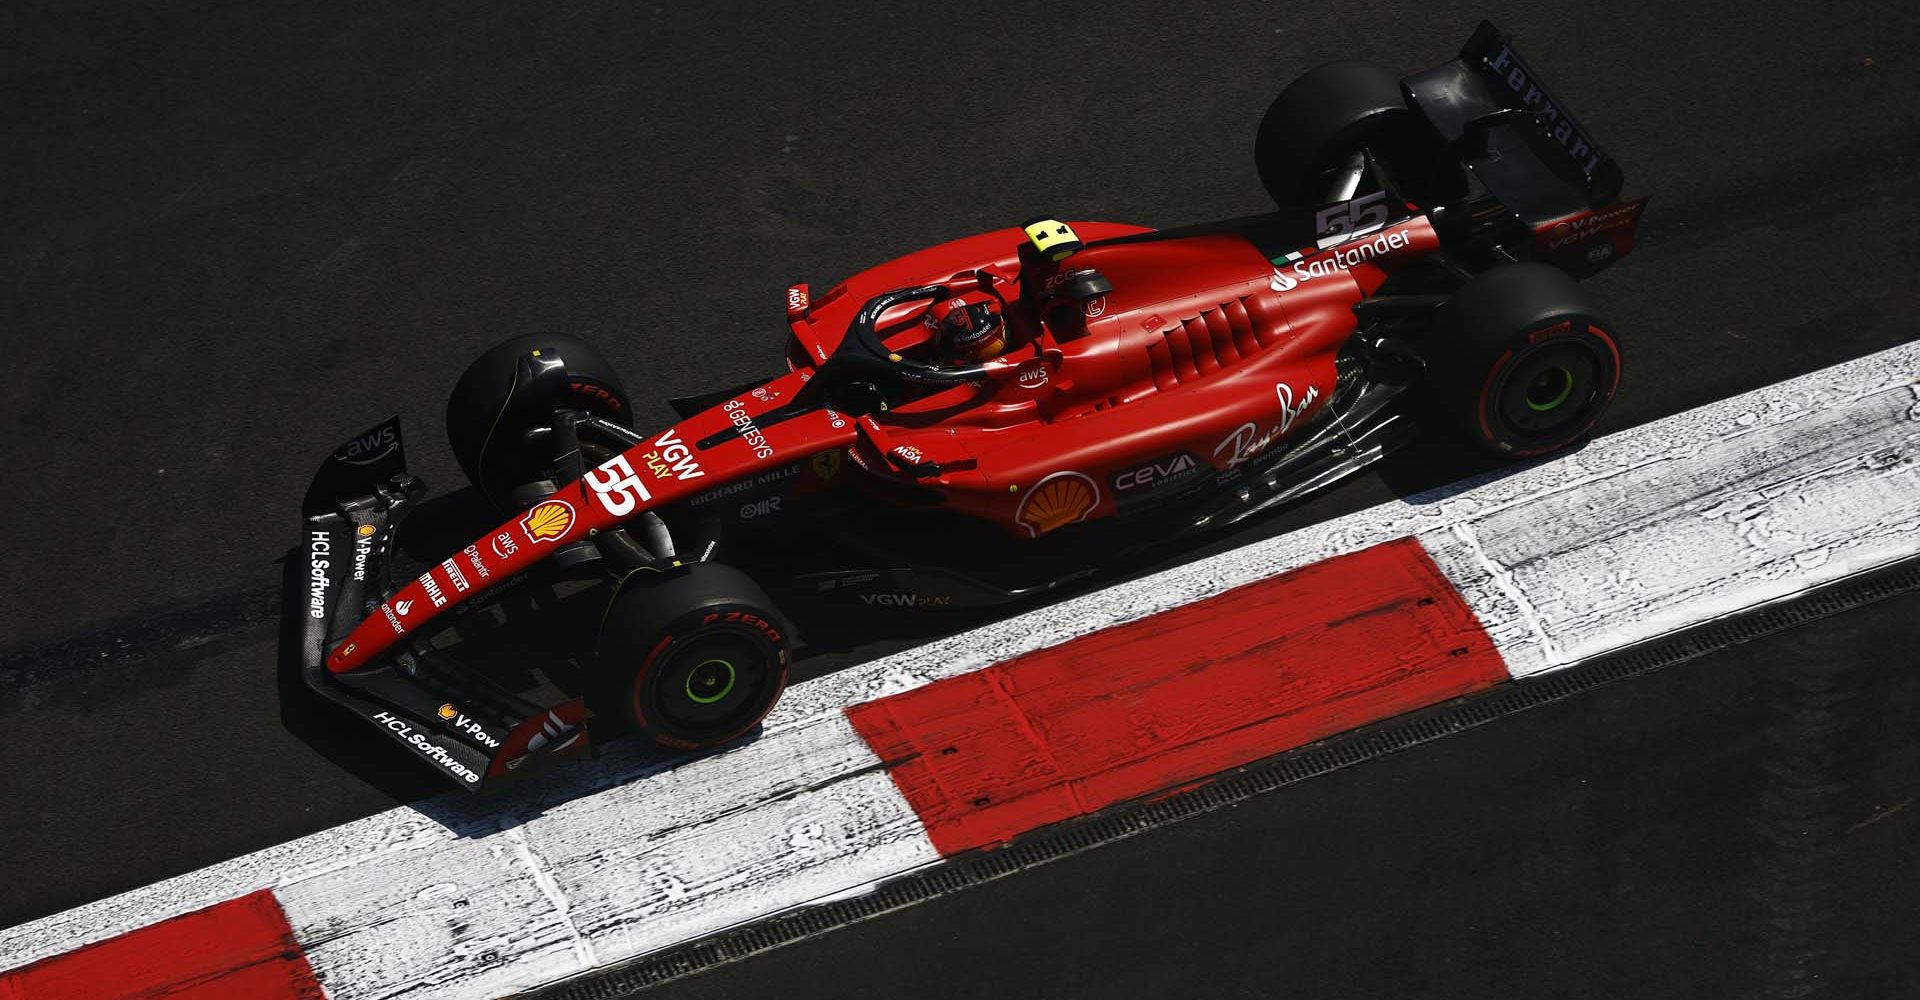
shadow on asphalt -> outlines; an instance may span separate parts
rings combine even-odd
[[[289,604],[283,603],[277,644],[276,675],[282,724],[288,732],[340,769],[349,772],[388,797],[404,803],[445,790],[445,783],[420,765],[415,757],[401,746],[376,734],[367,724],[308,688],[301,676],[300,636],[301,616],[283,611]],[[295,545],[283,559],[282,592],[287,602],[297,600],[302,549]]]

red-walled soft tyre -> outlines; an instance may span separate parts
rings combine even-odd
[[[1427,351],[1435,398],[1466,434],[1487,451],[1506,457],[1521,458],[1542,455],[1569,447],[1585,437],[1613,399],[1621,374],[1621,353],[1610,323],[1602,316],[1592,298],[1570,277],[1553,267],[1533,262],[1504,265],[1473,278],[1438,314]]]
[[[785,688],[791,655],[787,627],[762,589],[740,570],[714,563],[701,563],[663,573],[643,569],[630,574],[611,597],[600,632],[598,654],[598,710],[620,715],[643,735],[664,746],[684,750],[710,748],[734,741],[759,726]]]

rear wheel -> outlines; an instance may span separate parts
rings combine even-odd
[[[450,445],[466,477],[500,509],[510,509],[512,489],[540,477],[554,459],[552,444],[536,433],[550,422],[554,409],[577,409],[625,425],[630,425],[631,402],[617,373],[597,348],[578,338],[558,332],[516,336],[486,351],[466,369],[450,395],[446,410],[446,427]],[[524,399],[527,387],[519,383],[520,359],[536,351],[544,358],[560,357],[568,376],[553,399]]]
[[[1397,72],[1359,59],[1324,64],[1295,79],[1271,104],[1258,129],[1255,145],[1255,165],[1268,194],[1282,207],[1314,206],[1328,201],[1334,178],[1354,152],[1365,148],[1391,173],[1405,197],[1423,204],[1436,204],[1465,192],[1461,170],[1428,123],[1405,103]]]
[[[610,600],[601,630],[598,655],[600,709],[620,716],[653,741],[677,749],[697,749],[723,745],[753,730],[772,708],[785,687],[791,654],[784,625],[763,590],[739,569],[713,563],[701,563],[660,574],[644,568],[629,575]]]
[[[1429,348],[1430,370],[1439,403],[1480,447],[1506,457],[1536,456],[1565,448],[1584,436],[1604,412],[1616,392],[1621,369],[1620,348],[1592,298],[1575,281],[1556,268],[1535,262],[1501,266],[1475,277],[1439,311]]]

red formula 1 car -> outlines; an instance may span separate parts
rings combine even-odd
[[[473,484],[505,514],[491,531],[429,553],[423,573],[390,587],[399,519],[422,491],[406,471],[396,420],[344,444],[322,467],[305,499],[306,563],[297,594],[306,680],[471,789],[537,758],[585,750],[587,719],[629,726],[670,748],[714,747],[752,731],[784,688],[791,630],[762,586],[881,609],[949,608],[1012,600],[1070,583],[1144,546],[1230,523],[1328,484],[1377,460],[1431,414],[1503,456],[1537,456],[1578,442],[1613,397],[1622,365],[1611,327],[1576,282],[1629,251],[1643,201],[1620,202],[1621,172],[1492,26],[1483,24],[1456,59],[1405,78],[1365,62],[1335,62],[1302,75],[1274,101],[1257,133],[1255,165],[1280,209],[1270,215],[1174,231],[1046,219],[941,245],[868,270],[815,295],[804,283],[787,289],[784,374],[676,404],[679,424],[636,431],[624,384],[594,349],[566,335],[519,336],[482,355],[457,383],[446,413],[450,444]],[[462,649],[515,611],[590,600],[591,646],[558,673],[514,686],[467,662]]]

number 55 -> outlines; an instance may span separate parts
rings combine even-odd
[[[1388,210],[1385,204],[1386,192],[1379,191],[1350,201],[1333,204],[1320,210],[1315,219],[1315,232],[1322,236],[1363,233],[1384,226],[1388,218]]]
[[[651,496],[624,455],[616,455],[593,470],[586,473],[584,479],[608,513],[616,517],[622,517],[632,512],[638,503],[650,501]]]

